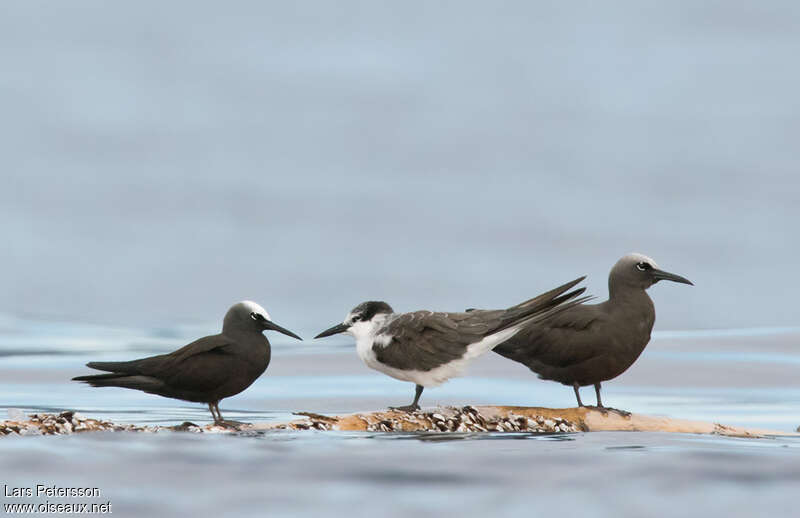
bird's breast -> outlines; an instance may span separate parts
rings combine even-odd
[[[254,372],[259,370],[262,372],[266,369],[270,362],[271,356],[271,350],[268,344],[265,348],[264,344],[259,344],[256,346],[248,346],[241,356]]]
[[[372,337],[359,337],[356,341],[356,350],[359,357],[366,365],[372,368],[376,368],[376,364],[378,363],[376,356],[372,348],[373,342]]]

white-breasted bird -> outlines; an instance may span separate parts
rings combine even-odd
[[[582,277],[527,301],[503,310],[478,310],[456,313],[421,311],[406,313],[395,313],[387,303],[380,301],[367,301],[356,306],[342,322],[318,334],[315,339],[345,332],[356,338],[357,354],[367,366],[397,379],[415,383],[415,396],[412,404],[395,409],[408,411],[419,410],[418,402],[424,388],[438,386],[452,377],[461,375],[470,361],[510,338],[525,325],[546,318],[567,308],[585,301],[588,297],[578,298],[585,288],[564,293],[582,281]]]

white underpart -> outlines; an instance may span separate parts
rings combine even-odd
[[[264,308],[255,302],[247,300],[241,302],[244,306],[248,308],[251,313],[255,313],[263,315],[266,319],[271,321],[271,317]]]
[[[374,343],[385,348],[390,342],[392,336],[385,334],[376,335],[377,331],[383,327],[386,322],[387,315],[378,315],[371,321],[361,321],[355,323],[346,331],[356,339],[357,354],[367,366],[397,379],[411,382],[426,387],[434,387],[442,384],[451,378],[463,375],[468,365],[471,361],[512,337],[524,324],[518,325],[485,337],[480,341],[468,345],[464,354],[461,358],[442,365],[428,371],[399,369],[389,366],[378,361],[372,347]]]

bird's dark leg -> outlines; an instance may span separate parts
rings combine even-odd
[[[235,421],[229,421],[224,419],[219,408],[219,401],[213,403],[213,406],[216,411],[215,420],[215,425],[220,426],[226,428],[231,428],[239,431],[241,425],[246,424],[241,422]],[[209,405],[212,406],[211,402]]]
[[[574,392],[577,399],[578,407],[582,407],[584,406],[581,400],[579,390],[580,386],[576,381],[573,385]]]
[[[596,393],[597,407],[600,408],[604,408],[604,407],[601,400],[601,384],[599,383],[594,384],[594,385]]]
[[[408,412],[413,412],[420,409],[418,403],[421,395],[424,389],[424,387],[420,385],[416,385],[415,390],[415,396],[413,402],[409,405],[404,406],[400,407],[390,407],[390,409]]]
[[[215,412],[215,409],[213,403],[209,402],[208,405],[209,410],[215,423],[219,421],[220,419]]]
[[[599,383],[594,384],[596,393],[597,403],[597,408],[606,415],[608,411],[612,411],[617,413],[624,417],[630,417],[631,413],[629,412],[613,408],[603,406],[600,393],[601,389],[601,384]]]

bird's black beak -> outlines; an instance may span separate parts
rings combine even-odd
[[[302,341],[302,338],[294,333],[265,318],[264,316],[258,313],[252,313],[251,316],[253,319],[260,323],[264,330],[274,330],[286,335],[297,339]]]
[[[344,323],[340,323],[318,334],[315,339],[321,338],[345,332],[350,326]]]
[[[671,273],[657,269],[654,269],[650,272],[656,283],[660,280],[666,280],[684,284],[693,285],[691,281],[681,276]]]

